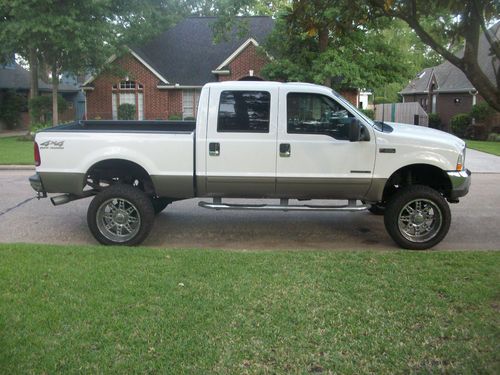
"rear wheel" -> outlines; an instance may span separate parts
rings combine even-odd
[[[451,221],[451,214],[447,203],[440,193],[433,189],[426,186],[418,185],[414,185],[403,188],[395,194],[389,202],[384,215],[384,221],[386,229],[393,240],[400,246],[407,249],[418,250],[422,250],[430,248],[441,242],[448,232]]]
[[[154,220],[154,210],[149,197],[142,191],[130,185],[117,184],[107,188],[97,195],[94,198],[89,206],[87,214],[87,220],[89,228],[96,240],[105,245],[136,245],[141,243],[147,236],[152,228]]]

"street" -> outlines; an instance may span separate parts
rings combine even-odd
[[[198,198],[174,203],[158,215],[153,229],[143,246],[177,248],[215,248],[245,250],[306,249],[398,249],[385,231],[382,217],[367,212],[353,213],[329,212],[266,212],[244,211],[216,211],[198,208]],[[35,171],[27,170],[1,170],[0,175],[0,242],[15,242],[65,244],[97,244],[87,228],[86,211],[91,199],[85,199],[54,207],[48,199],[32,199],[35,194],[28,182],[28,177]],[[500,194],[500,174],[474,174],[470,193],[457,204],[451,204],[452,218],[451,228],[446,238],[435,249],[448,250],[457,249],[500,250],[500,212],[499,208]]]

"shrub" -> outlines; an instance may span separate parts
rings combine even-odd
[[[50,123],[34,123],[33,125],[32,123],[30,127],[31,133],[35,133],[38,131],[49,127],[53,125]]]
[[[442,129],[442,123],[440,118],[438,114],[436,113],[430,113],[428,116],[428,126],[431,128],[438,129]]]
[[[451,119],[451,128],[453,133],[457,136],[462,138],[466,135],[465,134],[467,128],[471,123],[471,118],[469,114],[467,113],[460,113],[456,115]]]
[[[500,125],[493,125],[491,128],[491,132],[494,133],[500,134]]]
[[[488,136],[487,140],[489,141],[500,142],[500,134],[496,133],[490,133]]]
[[[31,112],[32,120],[35,123],[48,123],[52,118],[52,97],[47,95],[39,96],[33,98],[28,101],[28,105]],[[58,95],[58,113],[62,113],[66,111],[69,105],[67,101],[60,95]]]
[[[465,131],[464,138],[468,139],[477,140],[485,140],[487,136],[487,128],[484,124],[480,124],[476,123],[477,124],[467,126],[467,127]]]
[[[18,126],[22,111],[26,110],[26,99],[24,96],[17,93],[11,90],[4,93],[0,98],[0,120],[4,122],[8,129],[12,129]]]
[[[362,112],[368,117],[373,120],[375,115],[375,114],[374,110],[368,109],[361,109],[361,113]]]
[[[180,114],[171,114],[170,116],[169,114],[168,120],[174,120],[179,121],[177,120],[182,120],[182,115]]]
[[[493,108],[489,106],[489,104],[485,102],[480,102],[482,103],[475,104],[472,108],[472,109],[469,115],[477,121],[480,122],[484,121],[484,120],[494,113],[494,109]]]
[[[391,103],[391,102],[388,98],[381,96],[379,96],[374,98],[374,104],[378,104]]]
[[[134,120],[136,112],[135,105],[127,103],[122,103],[118,108],[118,119],[121,120]]]

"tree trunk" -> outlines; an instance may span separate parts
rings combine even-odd
[[[55,127],[58,123],[58,91],[59,81],[57,69],[55,65],[53,65],[52,70],[52,123]]]
[[[29,61],[28,61],[30,69],[30,89],[29,98],[32,99],[38,96],[39,92],[38,81],[38,59],[36,54],[36,50],[34,48],[30,48],[29,53]],[[38,118],[34,118],[32,113],[30,110],[30,125],[41,120]]]

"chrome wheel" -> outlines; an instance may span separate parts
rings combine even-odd
[[[141,216],[137,207],[128,200],[123,198],[111,198],[102,203],[99,207],[96,214],[97,226],[101,234],[108,239],[114,242],[125,242],[135,237],[141,228]]]
[[[418,243],[428,241],[435,237],[439,232],[442,226],[443,218],[441,211],[437,205],[430,200],[424,199],[417,199],[411,201],[404,206],[401,210],[398,217],[398,226],[402,236],[409,241]]]

